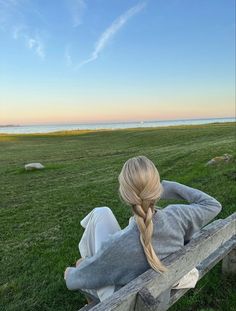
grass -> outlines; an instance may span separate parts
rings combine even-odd
[[[1,221],[0,232],[0,310],[9,311],[29,310],[40,311],[76,311],[86,302],[78,292],[67,291],[63,277],[65,267],[73,265],[79,256],[78,245],[82,232],[79,221],[95,206],[110,206],[122,227],[125,227],[131,214],[128,208],[120,202],[118,195],[118,175],[124,162],[129,158],[136,155],[146,155],[156,164],[162,179],[173,180],[198,188],[210,194],[222,203],[223,209],[218,218],[223,218],[235,212],[236,191],[235,187],[236,171],[235,162],[220,164],[214,167],[206,167],[205,163],[213,157],[227,153],[232,154],[236,159],[235,140],[235,123],[218,123],[206,125],[182,126],[155,128],[81,132],[79,131],[32,135],[0,135],[0,217]],[[194,290],[190,290],[188,294],[172,307],[172,311],[209,310],[236,310],[235,279],[222,277],[220,263],[202,279]],[[41,171],[24,171],[23,166],[30,162],[41,162],[46,168]],[[158,202],[158,206],[165,206],[168,202]]]

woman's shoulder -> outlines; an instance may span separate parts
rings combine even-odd
[[[182,223],[181,214],[178,210],[178,206],[170,204],[163,208],[156,208],[156,212],[153,216],[153,221],[155,232],[161,232],[162,235],[168,235],[175,230],[176,234],[178,233]]]
[[[132,215],[129,220],[129,223],[124,229],[120,230],[113,234],[110,234],[109,238],[106,242],[107,246],[109,246],[109,244],[113,244],[114,242],[118,242],[119,240],[123,241],[122,240],[131,238],[136,235],[136,234],[138,230],[135,219]]]

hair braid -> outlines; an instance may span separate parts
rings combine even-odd
[[[133,211],[140,233],[140,240],[148,262],[155,271],[163,272],[167,270],[167,269],[161,262],[155,252],[152,245],[153,225],[153,220],[152,220],[155,202],[160,198],[163,190],[160,180],[159,174],[153,162],[144,156],[139,156],[130,159],[125,163],[119,176],[119,192],[123,200],[127,203],[132,206]]]
[[[151,238],[152,240],[153,228],[153,223],[152,219],[153,213],[153,209],[151,206],[147,209],[147,213],[144,212],[141,205],[134,205],[133,209],[138,227],[140,232],[140,240],[144,251],[148,262],[153,269],[157,271],[162,272],[166,271],[167,269],[161,262],[157,256],[153,248]]]

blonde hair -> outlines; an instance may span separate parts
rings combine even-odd
[[[163,190],[160,180],[159,174],[153,162],[144,156],[139,156],[127,160],[124,165],[119,176],[119,192],[123,200],[127,203],[132,206],[133,211],[140,233],[140,240],[148,262],[149,264],[155,271],[162,272],[166,271],[167,269],[160,261],[155,252],[152,245],[153,223],[152,219],[154,212],[154,204],[160,197]]]

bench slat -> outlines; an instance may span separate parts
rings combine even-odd
[[[171,294],[169,303],[165,307],[164,309],[161,305],[159,309],[160,302],[159,304],[159,297],[155,299],[150,293],[147,289],[142,289],[139,293],[138,297],[135,311],[140,311],[140,310],[144,311],[148,310],[150,311],[154,310],[156,311],[161,310],[167,310],[171,306],[185,294],[189,289],[183,289],[171,290]],[[231,239],[222,245],[213,253],[204,260],[196,267],[199,272],[199,280],[220,261],[236,247],[236,234]]]

